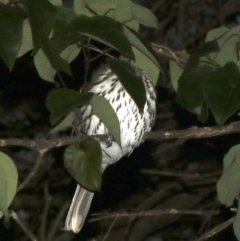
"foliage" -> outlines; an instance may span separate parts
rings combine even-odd
[[[100,145],[98,141],[93,139],[91,139],[80,143],[80,145],[73,144],[67,147],[64,156],[64,162],[66,168],[79,184],[80,182],[84,188],[94,191],[99,191],[101,186],[101,166],[102,154]]]
[[[156,84],[161,68],[155,53],[147,42],[138,35],[139,24],[154,28],[158,26],[156,17],[147,9],[128,0],[75,0],[73,9],[62,6],[61,1],[57,0],[22,0],[26,13],[14,4],[6,5],[0,3],[0,14],[1,18],[0,27],[0,56],[11,72],[17,59],[31,50],[36,70],[41,78],[53,83],[56,75],[62,72],[72,76],[71,63],[82,50],[86,55],[86,60],[90,58],[87,51],[90,49],[108,57],[107,62],[112,70],[118,77],[141,111],[144,106],[146,100],[144,87],[134,71],[133,65],[146,71]],[[179,105],[197,115],[200,122],[206,122],[211,112],[219,128],[240,109],[240,70],[239,52],[240,26],[234,28],[230,29],[222,27],[209,31],[204,45],[193,49],[181,51],[188,60],[186,66],[182,67],[176,61],[170,60],[170,72],[172,85],[176,92],[176,100]],[[88,93],[80,92],[64,88],[59,88],[50,92],[46,100],[47,107],[50,112],[50,122],[55,126],[50,133],[53,133],[71,127],[76,118],[75,110],[86,104],[90,104],[94,113],[102,120],[117,142],[121,146],[120,130],[117,117],[110,105],[103,97]],[[100,191],[102,179],[101,162],[101,150],[99,142],[93,139],[89,139],[80,143],[74,143],[67,147],[64,156],[66,168],[77,181],[86,188],[93,191]],[[225,155],[223,173],[217,184],[217,189],[219,201],[228,207],[233,205],[240,192],[239,184],[240,146],[236,145]],[[9,217],[8,208],[16,193],[17,179],[17,170],[12,160],[5,153],[0,153],[0,216]],[[240,212],[238,207],[234,224],[234,231],[239,241]],[[119,60],[113,57],[119,55]],[[102,49],[97,43],[101,43]],[[110,55],[114,51],[114,56]]]
[[[17,58],[31,51],[36,69],[41,78],[47,81],[54,82],[56,73],[63,72],[72,76],[70,64],[82,50],[85,54],[91,49],[103,54],[113,50],[124,60],[118,60],[109,54],[108,62],[111,68],[121,80],[141,111],[146,101],[144,85],[135,74],[132,64],[143,69],[152,76],[155,84],[159,76],[160,67],[156,56],[149,44],[140,37],[137,33],[140,24],[150,27],[157,27],[157,20],[151,11],[128,0],[85,0],[74,0],[74,10],[61,5],[61,1],[53,0],[22,0],[26,12],[22,11],[15,3],[8,5],[0,4],[0,11],[1,19],[0,28],[2,33],[0,39],[0,56],[11,71]],[[90,104],[94,113],[102,120],[117,142],[121,147],[120,128],[118,119],[110,104],[102,97],[89,93],[79,92],[64,88],[58,88],[49,93],[46,100],[46,105],[50,113],[50,122],[55,126],[51,132],[52,133],[71,127],[76,117],[75,110],[85,104]],[[83,186],[93,191],[99,190],[101,185],[101,150],[98,142],[92,139],[78,144],[73,144],[67,147],[64,155],[66,167],[74,178]],[[10,172],[7,165],[12,165],[10,161],[2,168],[5,172],[0,176],[5,178],[0,186],[2,191],[0,207],[5,216],[9,215],[7,209],[16,192],[16,176],[12,182],[8,182]],[[96,43],[100,43],[106,46],[100,49]],[[135,92],[137,85],[140,92]],[[146,59],[149,64],[145,66]],[[91,58],[87,55],[87,60]]]
[[[240,74],[239,70],[238,49],[240,33],[239,32],[239,26],[232,29],[229,29],[222,27],[212,30],[208,34],[206,38],[206,43],[200,47],[187,51],[189,55],[188,62],[184,70],[177,65],[170,62],[172,80],[171,80],[177,91],[177,95],[176,99],[179,104],[193,113],[198,115],[200,121],[205,122],[209,115],[209,110],[211,111],[217,124],[221,127],[240,107],[240,95],[239,80]]]
[[[176,101],[182,106],[198,116],[199,121],[205,122],[208,118],[210,110],[216,122],[220,127],[233,115],[240,109],[240,89],[239,52],[240,26],[230,29],[223,27],[211,30],[206,37],[206,43],[199,47],[185,51],[188,55],[188,61],[184,69],[180,68],[175,62],[170,61],[170,68],[172,84],[177,92]],[[228,207],[233,205],[235,199],[239,197],[240,189],[239,180],[240,148],[237,144],[227,153],[224,159],[224,168],[222,177],[218,180],[217,187],[218,197],[220,202]],[[240,240],[239,228],[240,224],[240,213],[238,208],[234,222],[234,230],[236,237]]]
[[[14,163],[11,159],[11,158],[2,152],[0,152],[0,219],[3,215],[7,218],[9,217],[8,208],[16,194],[16,190],[18,181],[18,177],[17,170]]]

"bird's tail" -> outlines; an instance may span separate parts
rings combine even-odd
[[[81,229],[84,223],[89,210],[94,193],[87,190],[83,188],[79,185],[78,184],[70,207],[66,218],[65,225],[64,229],[68,231],[73,231],[74,233],[78,233]]]

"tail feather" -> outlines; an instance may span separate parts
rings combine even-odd
[[[70,207],[67,216],[65,223],[65,230],[70,231],[72,230],[74,233],[78,233],[81,229],[85,221],[87,215],[89,211],[90,207],[94,194],[94,193],[87,190],[83,188],[79,185],[78,184]]]

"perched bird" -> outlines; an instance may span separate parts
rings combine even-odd
[[[121,139],[122,149],[113,138],[110,144],[105,143],[101,143],[102,153],[102,163],[101,168],[103,172],[107,166],[116,162],[124,155],[128,155],[133,151],[135,147],[139,146],[142,141],[144,133],[150,131],[155,121],[156,107],[156,97],[154,85],[150,77],[141,69],[134,67],[137,76],[139,76],[143,82],[146,90],[146,102],[142,112],[140,113],[138,108],[134,101],[125,89],[118,78],[107,65],[104,65],[96,71],[91,80],[87,89],[88,92],[92,92],[106,98],[109,102],[116,113],[120,123]],[[78,184],[65,222],[65,230],[71,230],[75,233],[78,233],[81,229],[84,223],[89,210],[94,193],[85,189]],[[111,134],[98,117],[92,113],[92,109],[90,105],[85,105],[80,108],[77,114],[79,115],[76,125],[77,130],[81,133],[85,133],[88,135],[107,135],[111,137]]]

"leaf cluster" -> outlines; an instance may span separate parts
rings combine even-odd
[[[191,112],[198,115],[200,121],[205,122],[209,115],[209,110],[211,111],[217,124],[221,126],[225,123],[227,119],[233,115],[240,107],[240,83],[239,60],[238,51],[239,53],[239,43],[240,37],[239,26],[232,29],[230,29],[223,27],[211,30],[206,37],[206,43],[199,47],[186,51],[188,55],[188,61],[184,71],[176,64],[170,63],[170,67],[172,75],[172,83],[177,91],[176,101],[183,107],[187,109]]]
[[[155,84],[158,78],[160,67],[156,55],[146,41],[141,38],[137,32],[140,24],[150,27],[157,28],[157,20],[150,10],[134,3],[129,0],[73,0],[73,10],[64,6],[60,0],[22,0],[25,12],[13,2],[8,5],[0,4],[0,15],[1,19],[0,26],[1,33],[0,40],[0,56],[11,72],[17,59],[30,51],[33,57],[35,68],[42,79],[53,82],[57,72],[63,72],[72,76],[70,64],[82,50],[86,53],[91,49],[101,53],[100,55],[107,54],[109,50],[116,50],[123,60],[113,59],[110,55],[107,61],[110,67],[116,74],[142,112],[146,99],[144,86],[135,73],[134,65],[146,71],[151,77]],[[55,89],[47,95],[46,105],[50,112],[50,122],[55,126],[51,132],[52,133],[65,129],[72,125],[76,117],[75,113],[76,109],[86,104],[91,105],[94,114],[101,119],[117,142],[121,146],[120,130],[118,118],[111,106],[103,97],[90,93],[79,92],[68,89]],[[83,143],[70,145],[66,150],[64,157],[67,168],[72,175],[82,186],[93,191],[99,190],[101,185],[101,148],[98,142],[91,139]],[[16,192],[16,175],[11,174],[15,182],[11,182],[8,169],[10,162],[4,166],[0,165],[2,182],[0,186],[1,192],[0,209],[7,217],[7,208],[11,202]],[[104,45],[106,49],[100,49],[93,44],[99,42]],[[140,91],[136,93],[136,85]]]
[[[176,100],[181,106],[187,109],[191,112],[197,115],[200,121],[205,122],[209,115],[210,110],[216,122],[220,127],[234,114],[240,109],[240,73],[239,69],[240,65],[239,59],[240,25],[234,28],[230,29],[223,27],[211,30],[207,35],[205,44],[194,49],[183,51],[188,59],[186,66],[182,70],[175,62],[170,61],[171,80],[174,88],[177,91]],[[224,158],[224,165],[223,174],[217,184],[217,189],[219,201],[228,207],[233,205],[235,199],[239,198],[240,188],[239,168],[240,164],[240,144],[232,147]],[[236,237],[240,240],[240,234],[239,230],[240,222],[240,209],[238,205],[238,209],[233,226]]]

